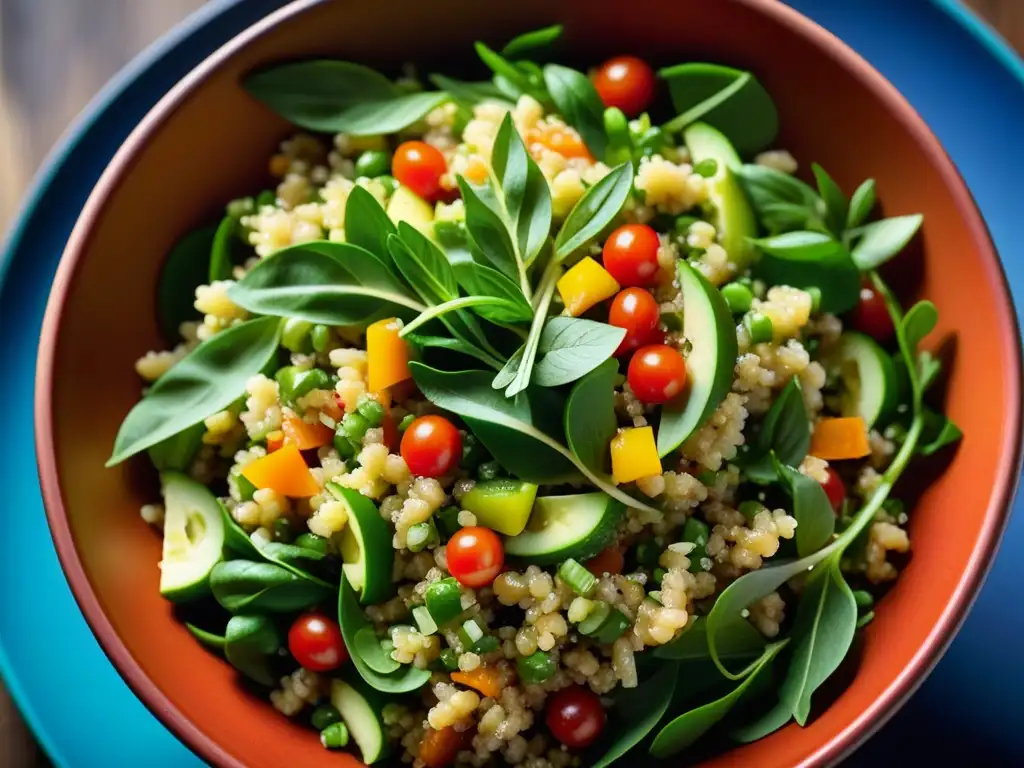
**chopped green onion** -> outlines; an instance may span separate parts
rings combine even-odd
[[[743,322],[747,330],[752,344],[767,343],[772,340],[774,332],[772,322],[769,318],[760,312],[756,311],[752,311],[744,315]]]
[[[597,578],[589,571],[574,559],[569,558],[562,563],[558,570],[558,574],[564,582],[580,596],[590,598],[597,589]]]
[[[347,746],[349,739],[349,732],[347,726],[342,722],[336,722],[321,731],[320,738],[321,744],[328,749],[339,749]]]
[[[327,538],[318,535],[310,532],[306,532],[299,535],[293,542],[295,546],[317,552],[326,555],[329,549],[329,542]]]
[[[492,635],[484,635],[473,647],[473,652],[480,654],[490,653],[498,649],[499,645],[498,638]]]
[[[713,158],[706,158],[693,166],[693,171],[697,174],[705,178],[712,178],[718,173],[718,162]]]
[[[336,430],[333,442],[334,447],[343,461],[351,458],[356,455],[356,449],[345,433],[343,425],[339,424]]]
[[[345,434],[354,446],[359,446],[365,434],[370,427],[370,423],[363,415],[358,412],[353,412],[345,415],[342,421],[341,427]]]
[[[528,656],[517,658],[517,671],[520,681],[527,684],[541,684],[553,676],[557,670],[557,665],[551,653],[539,650]]]
[[[874,603],[874,598],[871,593],[865,590],[855,590],[853,593],[854,598],[858,608],[865,609],[869,609],[873,607]]]
[[[622,110],[616,107],[610,107],[605,109],[603,117],[605,132],[608,138],[605,161],[609,165],[614,166],[632,160],[633,150],[633,143],[626,117]]]
[[[859,618],[856,624],[856,629],[860,629],[866,626],[872,622],[875,616],[874,611],[870,611]]]
[[[458,635],[465,648],[470,649],[474,647],[481,639],[484,635],[484,631],[481,627],[476,618],[472,618],[465,621],[458,630]]]
[[[591,610],[587,617],[579,624],[578,628],[581,633],[585,635],[591,635],[598,630],[601,625],[607,618],[612,607],[606,602],[602,601],[595,601]]]
[[[443,666],[450,671],[455,671],[459,669],[458,653],[450,648],[446,648],[441,651],[439,658]]]
[[[293,353],[309,353],[312,349],[310,334],[314,323],[296,318],[288,318],[284,323],[281,334],[281,345]]]
[[[399,423],[398,428],[399,431],[402,432],[406,431],[415,420],[416,416],[410,413],[403,417]]]
[[[414,619],[420,632],[425,635],[431,635],[437,632],[438,628],[437,625],[426,606],[415,606],[411,612]]]
[[[458,583],[454,578],[450,577],[431,583],[426,590],[425,597],[426,605],[437,626],[441,626],[453,620],[462,612],[461,595]]]
[[[692,517],[686,521],[683,532],[683,540],[695,544],[695,549],[689,554],[690,564],[689,571],[693,574],[704,570],[699,560],[707,554],[705,548],[709,538],[710,530],[706,523]]]
[[[630,627],[630,620],[618,609],[602,601],[596,601],[594,609],[588,617],[580,623],[578,628],[581,633],[591,637],[600,643],[612,643]]]
[[[407,548],[412,552],[416,553],[437,545],[440,543],[440,537],[432,519],[428,521],[412,525],[407,532]]]
[[[329,704],[325,704],[317,707],[313,712],[311,716],[311,724],[317,731],[322,731],[331,725],[342,721],[340,713],[335,707]]]
[[[435,518],[440,527],[439,532],[448,538],[454,535],[461,527],[458,521],[458,517],[460,510],[456,507],[450,506],[442,509],[435,513]]]
[[[753,293],[750,288],[737,282],[731,282],[721,287],[720,291],[730,310],[734,314],[742,314],[751,309],[753,298]]]

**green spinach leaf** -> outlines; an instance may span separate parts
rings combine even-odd
[[[555,240],[554,260],[563,261],[601,234],[602,230],[612,222],[622,209],[631,193],[634,173],[632,162],[627,162],[613,168],[608,174],[587,190],[568,215]]]
[[[563,25],[558,24],[545,27],[518,35],[503,47],[502,54],[509,59],[516,59],[521,58],[526,54],[549,48],[563,33]]]
[[[161,472],[169,470],[180,471],[185,471],[202,445],[202,437],[206,430],[204,422],[200,422],[164,440],[148,449],[148,455],[155,468]]]
[[[777,473],[793,502],[793,516],[797,520],[796,543],[798,556],[805,557],[819,550],[830,542],[835,531],[836,517],[824,488],[815,480],[780,462],[774,451],[771,456]]]
[[[273,563],[232,560],[215,565],[210,576],[210,586],[216,600],[225,608],[233,613],[252,611],[283,612],[298,611],[310,607],[327,598],[333,593],[333,589]]]
[[[543,355],[534,368],[533,379],[539,386],[552,387],[560,386],[581,378],[612,357],[625,335],[625,330],[606,324],[585,319],[559,316],[547,319],[540,337],[539,350]]]
[[[578,131],[591,154],[596,158],[604,158],[606,153],[607,139],[604,128],[604,105],[592,82],[584,73],[556,64],[547,64],[543,70],[544,82],[557,110],[569,125]]]
[[[327,590],[334,589],[329,583],[310,573],[308,569],[310,564],[323,560],[325,556],[322,552],[290,544],[270,542],[260,545],[249,536],[238,522],[233,518],[225,505],[218,500],[225,531],[225,547],[243,558],[256,561],[264,560],[280,567]]]
[[[573,387],[566,402],[564,422],[568,447],[580,462],[593,472],[599,474],[607,474],[610,457],[609,446],[618,426],[614,408],[614,394],[615,380],[618,373],[618,362],[613,359],[607,359],[581,378]]]
[[[195,288],[208,282],[211,251],[217,228],[205,227],[189,233],[176,242],[167,256],[158,278],[156,301],[156,313],[162,336],[171,344],[181,339],[179,328],[182,323],[199,318],[201,314],[194,308]]]
[[[902,251],[915,235],[924,220],[921,214],[889,218],[870,223],[853,230],[848,233],[856,242],[851,252],[852,259],[860,269],[865,271],[875,269]]]
[[[638,686],[632,689],[618,688],[614,695],[614,705],[611,712],[614,725],[614,737],[603,749],[600,756],[593,764],[592,768],[609,768],[647,736],[664,716],[671,704],[679,676],[675,664],[667,664]]]
[[[420,349],[439,349],[466,355],[498,370],[502,370],[502,364],[470,343],[456,338],[410,333],[404,337],[406,341]]]
[[[387,675],[397,671],[401,668],[401,664],[393,659],[389,654],[385,653],[381,640],[371,626],[362,626],[355,634],[353,652],[372,670],[380,674]]]
[[[249,75],[244,81],[244,86],[249,93],[294,124],[308,130],[331,133],[344,132],[353,135],[375,135],[396,133],[422,118],[431,110],[449,98],[445,92],[408,93],[374,70],[354,63],[329,60],[315,60],[280,65]]]
[[[268,664],[268,657],[277,652],[282,645],[282,639],[273,621],[265,615],[236,615],[231,618],[227,625],[224,648],[225,656],[234,667],[245,675],[258,683],[270,687],[274,686],[277,682]]]
[[[767,736],[783,727],[793,720],[791,709],[783,702],[779,701],[774,706],[752,721],[746,724],[733,729],[728,733],[731,739],[739,743],[751,743]]]
[[[955,423],[947,417],[929,409],[925,409],[924,413],[925,421],[925,427],[922,437],[923,442],[918,449],[919,455],[930,456],[945,447],[961,440],[964,434]]]
[[[812,170],[816,179],[819,194],[825,205],[825,216],[826,224],[831,233],[837,238],[841,237],[845,228],[848,215],[848,201],[840,188],[828,173],[818,163],[812,163]]]
[[[231,279],[233,266],[233,248],[238,236],[239,221],[234,217],[226,215],[217,228],[211,246],[209,262],[209,282]]]
[[[207,417],[227,407],[244,393],[247,380],[261,372],[276,355],[280,332],[280,321],[276,318],[257,318],[222,331],[201,344],[163,375],[149,390],[144,398],[133,407],[120,426],[107,466],[113,466],[136,454],[196,425]]]
[[[791,286],[802,289],[817,288],[821,294],[820,310],[824,312],[841,313],[854,307],[859,299],[861,282],[859,269],[843,245],[828,235],[818,232],[798,231],[752,240],[764,255],[755,266],[755,274],[770,284]]]
[[[854,229],[865,222],[876,204],[876,184],[874,179],[867,179],[856,189],[851,199],[846,224],[846,229]]]
[[[810,445],[811,425],[803,399],[802,391],[797,378],[793,377],[779,395],[765,417],[752,452],[746,459],[744,470],[749,479],[762,484],[773,483],[778,477],[771,453],[775,454],[779,461],[790,466],[799,466],[806,455]]]
[[[345,241],[370,253],[380,262],[392,269],[393,264],[387,242],[389,236],[397,233],[395,226],[381,205],[365,187],[357,184],[352,188],[345,205]]]
[[[207,631],[189,622],[185,622],[186,629],[203,645],[210,648],[223,651],[226,643],[226,637],[223,635],[218,635],[212,632]]]
[[[749,659],[758,657],[768,642],[749,621],[740,616],[736,616],[719,628],[716,637],[716,647],[720,659]],[[700,616],[676,638],[668,644],[657,647],[654,651],[655,657],[683,661],[697,661],[711,658],[708,646],[707,629],[707,617]]]
[[[795,177],[767,167],[754,164],[741,166],[739,173],[741,183],[757,214],[758,218],[769,232],[775,234],[810,228],[819,221],[824,209],[824,203],[810,186]]]

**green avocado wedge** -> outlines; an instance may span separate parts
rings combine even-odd
[[[717,164],[716,174],[707,181],[708,194],[715,211],[712,221],[718,231],[718,238],[733,263],[741,270],[755,257],[756,251],[749,239],[757,237],[758,227],[756,218],[736,173],[742,165],[740,157],[727,138],[717,129],[705,123],[695,123],[684,130],[683,137],[694,164],[707,160],[715,160]]]
[[[684,311],[683,334],[693,347],[687,359],[688,387],[684,393],[663,407],[657,434],[658,454],[663,457],[672,452],[711,416],[731,387],[738,350],[735,324],[727,304],[718,289],[683,259],[677,263],[678,280],[682,290]]]

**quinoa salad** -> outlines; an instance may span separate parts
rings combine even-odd
[[[428,766],[600,767],[684,754],[703,755],[761,738],[793,722],[803,727],[841,688],[834,674],[911,552],[906,506],[892,489],[913,458],[956,444],[960,430],[928,402],[941,362],[921,344],[938,320],[926,298],[905,309],[877,271],[915,238],[920,215],[878,218],[871,178],[848,194],[816,163],[803,176],[794,157],[776,145],[780,116],[754,73],[695,61],[662,68],[624,54],[581,72],[558,63],[560,25],[525,33],[499,49],[476,43],[481,66],[474,81],[405,69],[395,80],[359,64],[323,59],[273,65],[246,76],[245,90],[296,127],[268,160],[268,190],[228,203],[220,221],[185,235],[166,257],[157,290],[157,318],[168,345],[137,360],[144,395],[122,423],[108,466],[144,453],[159,474],[161,492],[140,513],[164,537],[159,586],[187,630],[329,750],[351,749],[365,762]]]

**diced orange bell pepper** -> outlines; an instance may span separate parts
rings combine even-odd
[[[242,475],[258,489],[271,489],[281,495],[296,498],[312,497],[322,491],[310,471],[297,446],[291,443],[287,443],[279,449],[247,465],[242,471]]]
[[[470,158],[469,162],[464,175],[469,181],[475,184],[482,184],[486,182],[489,176],[489,170],[487,164],[480,158],[475,156]]]
[[[568,313],[573,316],[579,316],[598,303],[615,295],[620,289],[619,283],[600,264],[590,257],[586,257],[571,268],[558,280],[557,288]]]
[[[417,756],[428,768],[447,768],[454,763],[458,752],[468,748],[474,729],[468,729],[460,734],[452,725],[440,730],[428,727],[420,744]]]
[[[623,551],[620,547],[614,546],[602,550],[598,555],[583,564],[592,574],[599,577],[606,573],[611,574],[621,574],[624,568],[625,562]]]
[[[285,433],[281,430],[275,430],[267,434],[266,439],[267,449],[268,453],[273,453],[282,447],[285,441]]]
[[[838,460],[862,458],[871,454],[866,423],[861,416],[830,418],[821,419],[816,425],[812,434],[809,453],[818,458],[828,460]]]
[[[389,450],[389,452],[394,453],[398,451],[400,437],[398,429],[397,420],[389,408],[385,413],[382,423],[383,437],[383,443]]]
[[[283,420],[282,428],[286,441],[296,446],[300,451],[314,449],[332,443],[334,436],[334,430],[319,422],[313,423],[308,423],[297,417],[290,417]]]
[[[504,686],[504,676],[499,668],[482,666],[470,672],[451,672],[452,681],[474,689],[486,697],[497,699],[500,695],[501,691]]]
[[[388,318],[371,324],[366,330],[367,363],[368,369],[368,386],[371,393],[379,392],[393,385],[411,378],[409,367],[409,349],[407,343],[399,335],[402,325],[396,318]]]
[[[532,129],[527,132],[527,142],[536,159],[539,159],[540,152],[534,152],[537,144],[561,155],[566,158],[583,158],[593,161],[593,158],[578,132],[571,128],[558,125],[543,125],[542,127]]]
[[[652,428],[647,427],[621,429],[612,440],[610,447],[613,479],[616,484],[628,483],[644,477],[662,474],[662,468]]]

